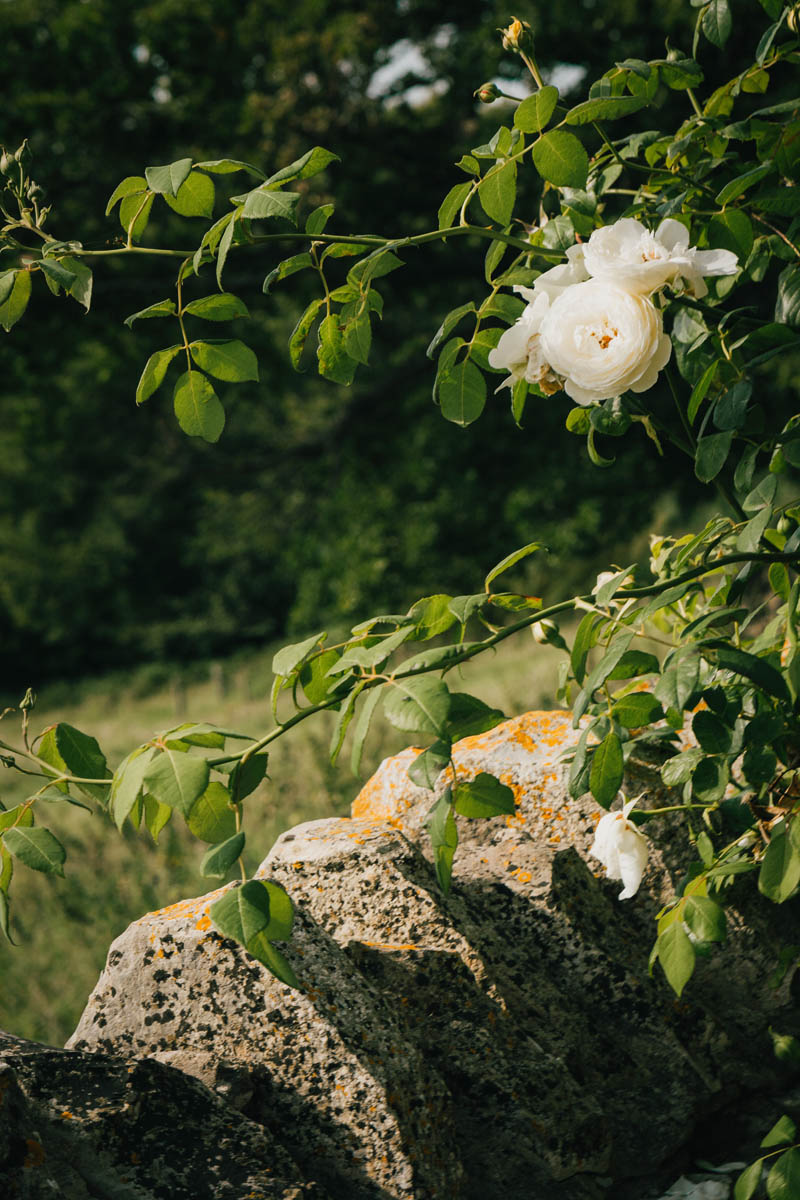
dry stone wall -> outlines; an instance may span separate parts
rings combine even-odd
[[[432,796],[407,780],[413,749],[386,761],[354,802],[352,817],[303,824],[281,836],[257,873],[284,885],[297,907],[296,934],[284,950],[304,988],[293,992],[210,927],[209,908],[219,892],[146,915],[119,937],[69,1046],[135,1061],[154,1059],[212,1084],[223,1071],[233,1103],[283,1149],[305,1183],[341,1200],[608,1200],[661,1194],[656,1181],[676,1178],[697,1123],[762,1089],[778,1086],[767,1028],[792,1010],[789,991],[765,984],[770,964],[761,942],[772,916],[756,902],[732,915],[730,944],[702,964],[681,1001],[647,967],[655,913],[672,894],[685,854],[668,823],[661,824],[641,890],[633,900],[618,902],[619,883],[608,882],[588,852],[600,811],[590,798],[568,798],[560,755],[576,738],[567,713],[530,713],[457,744],[455,758],[459,775],[492,772],[515,791],[516,815],[479,821],[459,819],[460,837],[449,898],[437,891],[423,827]],[[652,791],[641,803],[659,804],[656,776],[642,768]]]

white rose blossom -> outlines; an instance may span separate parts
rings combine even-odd
[[[689,246],[689,233],[683,224],[671,218],[664,219],[653,234],[637,219],[623,218],[613,224],[594,230],[584,248],[583,261],[587,272],[592,278],[605,280],[629,291],[648,296],[668,284],[674,286],[682,283],[684,290],[699,299],[709,292],[703,277],[735,274],[738,269],[737,255],[725,249],[701,251]]]
[[[729,275],[738,271],[738,258],[728,250],[701,251],[689,246],[689,235],[684,225],[671,218],[664,219],[653,234],[637,219],[625,218],[593,232],[587,243],[569,248],[566,262],[539,275],[532,288],[514,287],[529,303],[514,326],[504,332],[489,355],[489,366],[510,372],[501,389],[523,379],[549,396],[562,388],[577,404],[586,405],[620,396],[624,391],[644,392],[654,385],[671,352],[670,338],[663,332],[663,316],[650,297],[668,284],[700,298],[708,292],[703,276]]]
[[[647,838],[628,817],[637,799],[633,799],[625,802],[621,811],[608,812],[600,819],[596,828],[594,840],[589,852],[594,857],[605,867],[609,879],[622,881],[625,887],[617,899],[623,900],[632,897],[639,888],[648,857]]]
[[[652,387],[671,354],[671,341],[663,331],[662,314],[649,299],[605,280],[590,279],[565,289],[550,305],[539,327],[539,351],[554,372],[565,379],[564,390],[577,404],[584,405],[618,396],[627,390],[642,392]]]

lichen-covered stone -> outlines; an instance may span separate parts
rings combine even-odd
[[[224,1200],[329,1200],[319,1183],[305,1184],[299,1171],[280,1144],[267,1131],[230,1108],[228,1102],[183,1073],[148,1059],[134,1061],[50,1048],[0,1033],[0,1195],[6,1200]]]
[[[467,778],[488,770],[514,790],[516,813],[486,821],[460,820],[451,896],[440,895],[431,869],[424,823],[434,797],[406,778],[413,749],[385,762],[354,803],[353,818],[308,822],[282,835],[258,872],[284,885],[297,906],[296,935],[285,951],[305,989],[293,992],[210,927],[209,907],[219,892],[145,916],[113,943],[107,964],[70,1045],[127,1056],[151,1055],[208,1081],[225,1077],[231,1103],[278,1138],[305,1175],[341,1200],[599,1200],[681,1151],[699,1115],[733,1101],[742,1090],[769,1084],[773,1061],[766,1029],[787,1002],[787,991],[769,989],[759,906],[731,916],[731,944],[702,963],[682,1001],[647,970],[655,916],[685,866],[683,841],[672,841],[669,822],[661,824],[641,890],[634,900],[618,903],[619,884],[606,881],[588,851],[600,811],[589,796],[574,802],[566,792],[561,754],[577,739],[567,713],[531,713],[458,743],[453,754],[459,776]]]

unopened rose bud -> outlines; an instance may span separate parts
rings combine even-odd
[[[0,157],[0,174],[7,175],[15,163],[13,156],[4,151]]]
[[[14,158],[17,163],[24,165],[30,161],[32,156],[28,145],[28,141],[26,138],[14,154]]]
[[[30,181],[26,188],[26,193],[27,198],[34,200],[43,198],[45,194],[43,187],[33,181]]]
[[[539,644],[544,645],[551,645],[564,650],[568,649],[567,645],[560,633],[558,625],[554,622],[548,619],[544,619],[532,625],[531,629],[534,640]]]
[[[508,27],[501,30],[503,50],[509,51],[532,53],[534,46],[533,32],[529,23],[514,17]]]
[[[481,85],[481,87],[474,92],[474,96],[481,102],[485,104],[490,104],[503,95],[493,82],[488,82]]]
[[[786,515],[782,515],[778,521],[777,526],[777,531],[782,534],[787,534],[794,528],[794,523]]]

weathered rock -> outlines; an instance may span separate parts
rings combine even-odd
[[[256,1200],[328,1200],[319,1184],[306,1184],[284,1149],[261,1127],[232,1110],[228,1102],[183,1073],[148,1059],[128,1062],[103,1055],[53,1049],[0,1033],[0,1194],[4,1200],[38,1200],[49,1196],[68,1200]]]
[[[765,986],[768,964],[757,929],[764,920],[757,902],[745,918],[732,912],[730,946],[702,963],[682,1001],[647,970],[654,915],[673,892],[685,853],[665,822],[636,900],[618,904],[619,884],[606,882],[587,855],[599,811],[591,798],[568,799],[558,756],[576,739],[567,713],[529,714],[458,744],[454,756],[460,776],[490,771],[515,790],[516,814],[487,821],[461,821],[452,892],[447,900],[437,891],[422,828],[432,797],[404,776],[414,750],[387,761],[353,804],[353,818],[311,822],[282,835],[258,872],[283,884],[297,905],[296,935],[285,951],[306,990],[293,992],[210,927],[209,907],[219,892],[143,917],[118,938],[70,1045],[126,1056],[153,1055],[201,1078],[224,1070],[234,1103],[279,1140],[307,1177],[343,1199],[599,1200],[682,1152],[699,1117],[771,1081],[775,1069],[766,1025],[779,1022],[789,993]]]

